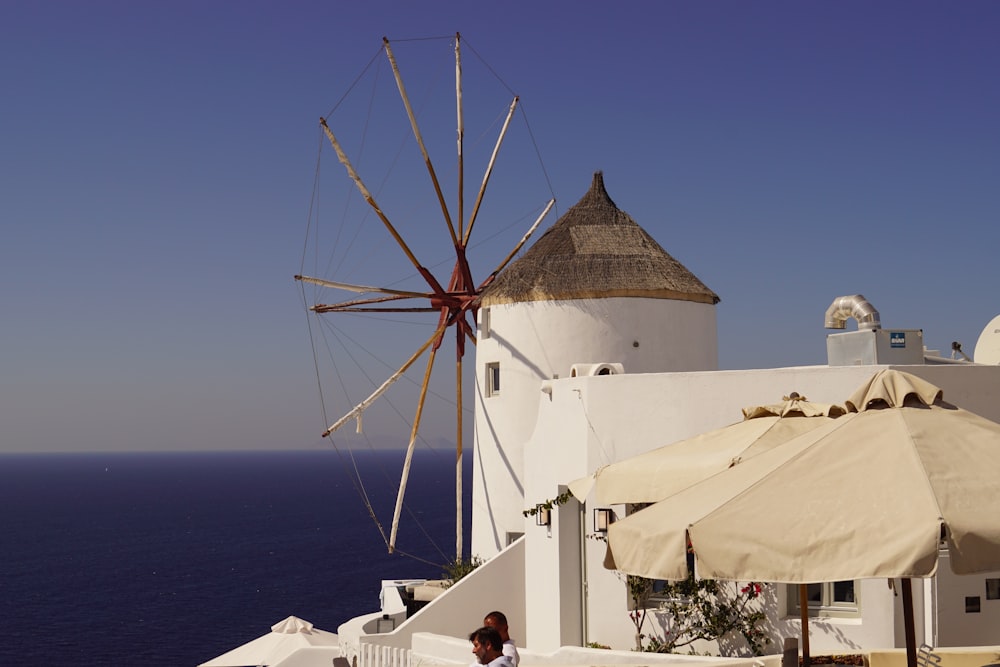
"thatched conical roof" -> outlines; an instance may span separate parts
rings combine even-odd
[[[709,304],[716,304],[720,298],[664,249],[626,213],[618,209],[605,190],[602,172],[596,172],[590,189],[576,205],[571,208],[519,259],[508,266],[482,293],[481,305],[544,300],[564,300],[607,297],[642,297],[691,301]]]

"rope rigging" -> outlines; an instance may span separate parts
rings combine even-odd
[[[346,451],[331,437],[330,442],[345,468],[349,467],[351,483],[369,516],[375,525],[385,545],[389,546],[389,538],[382,523],[379,519],[359,469],[352,449],[347,447]],[[313,318],[308,311],[308,301],[302,289],[302,305],[306,306],[307,322],[314,359],[314,371],[316,376],[324,422],[328,423],[326,403],[323,397],[323,388],[316,337],[312,325]],[[344,344],[342,337],[346,337],[358,346],[358,342],[337,329],[329,320],[318,319],[340,345],[344,352],[355,364],[359,371],[366,375],[370,382],[375,382],[366,372],[363,364],[357,361],[348,345]],[[405,508],[413,524],[420,531],[431,546],[441,557],[443,562],[447,562],[447,556],[423,525],[410,506],[406,504]],[[433,562],[407,551],[396,549],[397,554],[429,565],[442,566],[442,562]],[[347,384],[339,368],[335,366],[335,374],[343,391],[348,392]],[[321,336],[329,358],[334,357],[328,336]],[[402,420],[406,420],[404,415],[388,397],[386,402]],[[392,484],[392,479],[383,466],[378,467],[386,483]],[[376,452],[375,448],[366,435],[364,441],[369,452]],[[360,346],[374,358],[378,359],[377,355]],[[429,443],[425,443],[430,451],[436,451]],[[448,400],[445,396],[437,395],[444,400]]]
[[[331,332],[343,351],[370,383],[374,383],[373,379],[367,372],[364,365],[357,360],[350,348],[342,339],[346,339],[363,350],[370,356],[387,366],[383,360],[357,340],[336,328],[329,319],[320,321],[324,326],[322,330]],[[349,449],[352,474],[352,483],[367,512],[379,531],[384,543],[388,547],[390,542],[383,525],[379,520],[353,456]],[[312,316],[307,316],[314,359],[314,369],[319,389],[324,421],[329,424],[323,388],[322,375],[319,359],[319,350],[316,344],[317,333],[312,326]],[[412,522],[420,531],[435,550],[444,558],[444,553],[409,506],[405,505],[406,510]],[[334,364],[335,373],[343,391],[349,395],[350,391],[338,365]],[[385,403],[405,422],[406,418],[391,399],[387,397]],[[336,356],[330,346],[330,339],[323,335],[328,358],[335,360]],[[396,549],[396,553],[425,562],[429,562],[409,552]],[[360,429],[368,449],[374,452],[374,448],[367,436]],[[331,437],[331,442],[336,450],[343,456],[343,451]],[[435,396],[444,401],[449,399],[434,391]],[[303,303],[308,310],[308,303],[303,289]],[[386,482],[391,482],[390,477],[382,470]],[[428,443],[424,442],[428,449],[432,449]],[[405,378],[411,383],[411,378]]]
[[[478,285],[474,280],[467,251],[471,248],[496,251],[492,241],[522,221],[526,215],[494,232],[488,238],[471,245],[472,228],[479,214],[503,144],[516,110],[527,126],[518,98],[474,49],[469,49],[514,99],[507,108],[471,211],[464,221],[462,68],[459,45],[459,37],[399,41],[428,41],[447,39],[454,41],[458,127],[457,220],[453,222],[441,182],[424,139],[418,113],[412,103],[388,39],[326,116],[320,119],[320,144],[300,276],[303,306],[313,313],[352,313],[364,317],[368,315],[438,313],[437,324],[429,338],[380,384],[370,376],[344,343],[358,344],[359,340],[333,327],[328,318],[318,330],[307,320],[326,428],[322,436],[330,436],[348,421],[355,420],[360,434],[362,415],[377,401],[386,403],[405,422],[407,421],[385,393],[401,377],[421,388],[415,416],[409,421],[410,435],[389,538],[377,515],[351,456],[356,488],[391,553],[398,552],[395,545],[399,514],[405,509],[423,533],[430,537],[402,499],[416,442],[427,445],[419,431],[426,397],[431,396],[452,404],[457,410],[456,499],[459,505],[456,541],[457,558],[462,558],[462,415],[463,359],[467,340],[476,343],[475,321],[481,292],[516,255],[554,206],[554,197],[542,209],[530,229],[496,267]],[[376,129],[376,87],[380,79],[381,51],[388,60],[412,134],[433,189],[438,214],[447,229],[454,256],[429,266],[420,262],[417,254],[427,254],[428,234],[414,231],[413,225],[422,221],[414,200],[409,206],[409,216],[400,216],[399,206],[387,189],[408,141],[404,140],[387,160],[389,166],[373,191],[364,179],[374,144],[371,137],[384,141]],[[318,275],[341,275],[348,261],[360,273],[378,265],[373,246],[364,246],[363,229],[376,218],[381,225],[381,244],[394,242],[410,269],[407,276],[387,283],[384,276],[366,286],[304,275],[310,239],[316,243],[314,262],[327,268]],[[333,365],[343,393],[355,407],[331,424],[327,411],[317,336],[329,331],[375,390],[361,402],[351,396],[350,383],[341,373],[329,341],[324,335],[328,359]],[[331,146],[354,187],[349,187],[337,229],[325,263],[320,260],[319,228],[322,153],[325,145]],[[330,122],[333,114],[344,107],[352,91],[360,90],[362,80],[373,71],[374,79],[362,117],[358,147],[351,152],[341,142]],[[437,352],[450,328],[455,327],[455,400],[451,401],[429,387]],[[306,298],[305,283],[321,288],[344,290],[358,293],[355,297],[323,303]],[[355,229],[349,228],[350,203],[359,196],[367,205]],[[422,382],[416,383],[405,374],[426,351],[428,358]],[[450,261],[454,264],[448,280],[439,280],[434,271]],[[532,146],[551,195],[552,188],[529,127]],[[423,289],[398,289],[419,275]],[[405,239],[400,219],[410,228]],[[384,359],[359,346],[386,366]],[[413,189],[406,180],[403,195]],[[379,319],[382,324],[395,320]]]

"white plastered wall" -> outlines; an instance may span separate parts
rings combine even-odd
[[[684,301],[626,297],[495,305],[481,309],[476,356],[476,411],[472,511],[473,515],[472,554],[488,558],[506,545],[509,534],[523,531],[522,510],[526,507],[524,446],[534,429],[542,380],[569,377],[572,364],[611,362],[623,364],[626,373],[717,369],[715,306]],[[500,364],[501,390],[490,396],[486,384],[487,364]]]

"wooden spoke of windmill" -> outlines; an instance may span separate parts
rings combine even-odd
[[[301,276],[295,279],[326,287],[376,295],[332,304],[317,304],[310,309],[318,313],[341,312],[439,312],[438,323],[434,333],[392,376],[371,395],[326,430],[324,436],[334,432],[349,420],[357,418],[429,348],[430,352],[422,381],[415,415],[412,424],[395,507],[388,547],[390,553],[394,551],[400,514],[432,370],[446,331],[454,326],[456,350],[455,370],[456,374],[456,557],[461,558],[463,553],[462,536],[462,368],[466,339],[476,343],[474,324],[481,292],[525,244],[554,205],[552,199],[529,230],[487,278],[477,285],[474,281],[466,250],[497,158],[518,103],[516,95],[510,106],[478,190],[474,206],[466,224],[464,217],[464,181],[462,87],[460,35],[455,36],[455,67],[458,165],[457,228],[447,205],[388,39],[383,38],[383,47],[392,69],[400,96],[433,187],[456,254],[455,263],[446,287],[419,261],[364,182],[325,119],[320,119],[321,128],[355,186],[407,258],[431,289],[427,292],[404,291],[388,288],[354,285]],[[401,305],[402,300],[424,300],[424,306]]]
[[[362,293],[378,293],[387,295],[346,301],[333,304],[316,304],[309,309],[317,313],[334,312],[437,312],[444,308],[450,310],[465,310],[474,299],[467,290],[442,292],[415,292],[337,282],[300,275],[295,275],[296,280],[321,286]],[[399,301],[405,299],[423,299],[429,301],[430,307],[368,307],[377,304]]]

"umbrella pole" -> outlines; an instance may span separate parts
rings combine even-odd
[[[906,645],[907,667],[917,667],[917,661],[915,635],[915,629],[912,590],[912,583],[910,578],[902,578],[901,583]]]
[[[808,584],[799,584],[799,590],[800,604],[801,624],[802,646],[802,663],[803,667],[810,667],[811,663],[810,658],[808,621]]]

